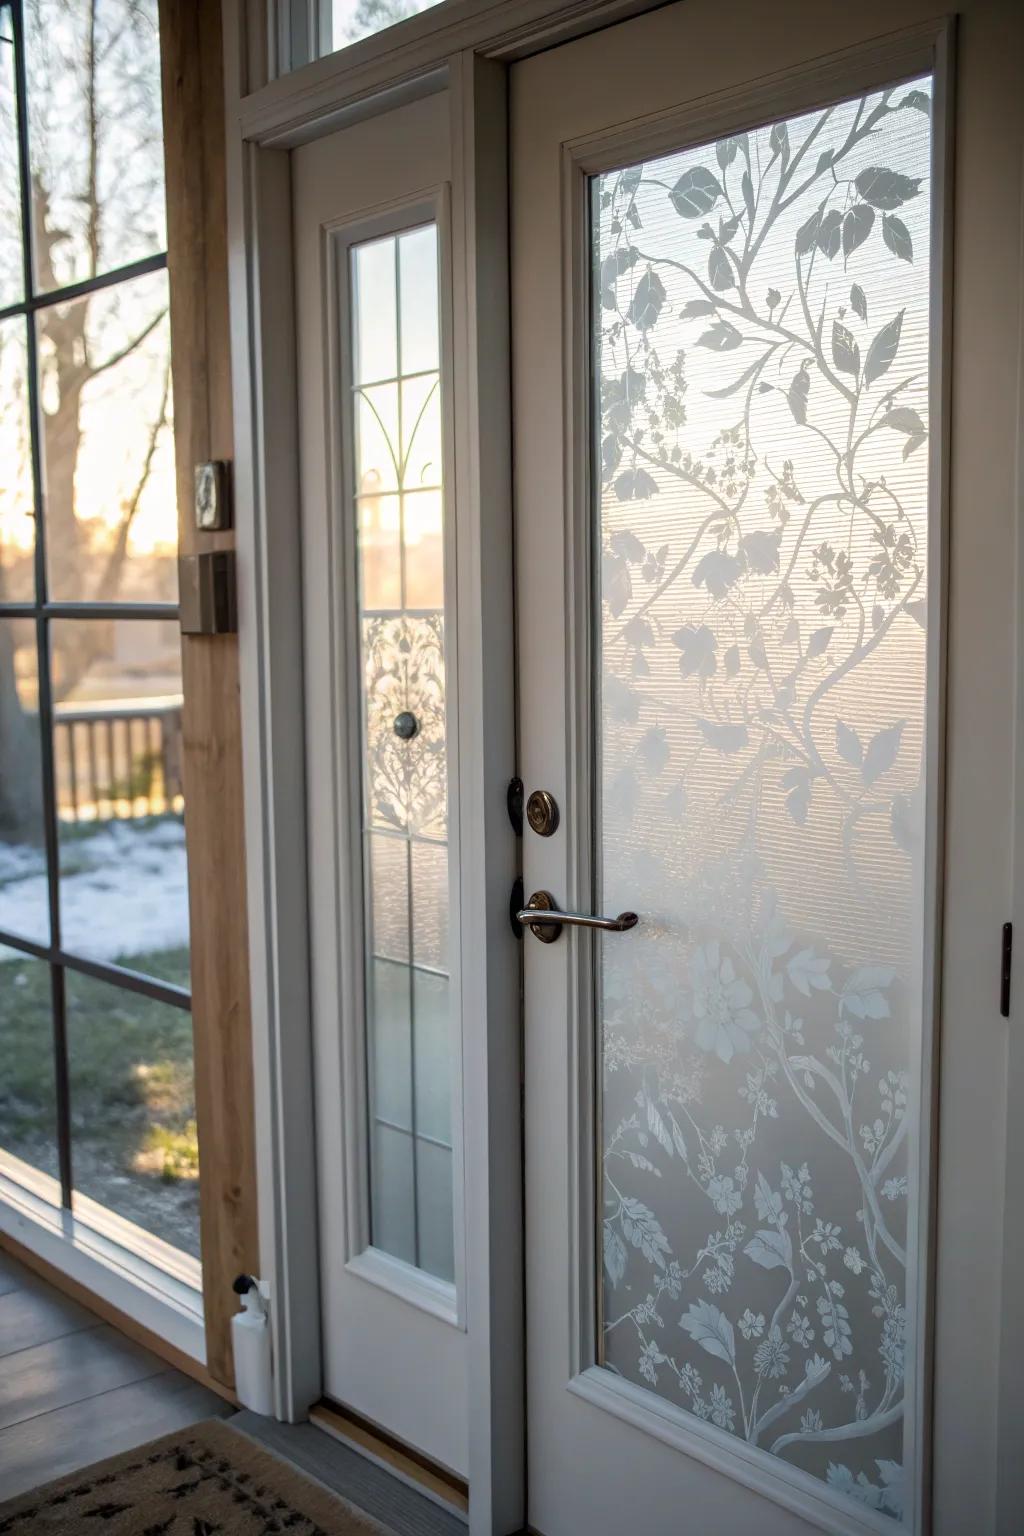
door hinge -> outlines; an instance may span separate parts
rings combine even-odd
[[[522,838],[524,827],[524,788],[523,781],[518,777],[513,777],[509,782],[507,789],[506,802],[509,819],[516,836]]]
[[[1012,956],[1012,942],[1013,936],[1012,923],[1008,922],[1003,924],[1002,935],[1001,964],[1000,1013],[1004,1018],[1008,1018],[1010,1014],[1010,999]]]
[[[518,940],[522,940],[524,931],[522,926],[518,921],[516,914],[523,909],[525,901],[525,891],[523,878],[520,874],[515,880],[512,887],[509,900],[509,920],[515,936]]]

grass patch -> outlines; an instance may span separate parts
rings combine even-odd
[[[197,1252],[196,1199],[198,1160],[194,1105],[192,1019],[187,1012],[77,973],[66,971],[67,1019],[73,1163],[77,1188],[180,1247]],[[56,1171],[52,1014],[49,969],[44,963],[28,958],[0,963],[0,1145],[47,1173]],[[177,986],[189,987],[189,952],[183,948],[125,957],[119,963]],[[180,1198],[173,1198],[169,1185],[180,1186]]]

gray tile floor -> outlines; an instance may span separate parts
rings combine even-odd
[[[0,1501],[64,1474],[200,1420],[233,1412],[231,1405],[102,1322],[100,1318],[58,1292],[0,1250]]]
[[[236,1414],[232,1406],[73,1302],[0,1250],[0,1502],[104,1458],[206,1418],[233,1416],[233,1425],[297,1468],[376,1517],[398,1536],[465,1536],[466,1526],[460,1519],[311,1424],[283,1425],[247,1412]]]

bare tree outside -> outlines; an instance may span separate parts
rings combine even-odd
[[[159,273],[39,311],[37,325],[50,597],[68,601],[174,600],[174,501],[171,475],[170,390],[166,276]],[[163,249],[165,239],[158,56],[154,47],[155,6],[131,0],[83,4],[78,0],[30,0],[25,8],[35,285],[40,293],[92,278]],[[7,321],[0,339],[0,433],[4,449],[4,500],[0,505],[0,598],[31,591],[32,517],[22,321]],[[35,837],[39,818],[18,809],[25,799],[13,765],[36,753],[25,738],[37,729],[32,694],[13,683],[15,641],[9,634],[0,645],[0,825]],[[109,642],[104,626],[76,623],[54,628],[53,673],[58,702],[82,684]],[[21,264],[9,234],[18,229],[17,185],[7,178],[0,185],[0,223],[8,233],[0,256],[9,264]],[[146,510],[150,512],[149,556],[133,559],[133,528]],[[5,74],[0,90],[11,90]]]
[[[334,0],[333,17],[333,36],[335,49],[381,31],[416,14],[438,1],[435,0],[397,0]]]

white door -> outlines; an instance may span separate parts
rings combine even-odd
[[[548,1536],[880,1530],[1009,1531],[1020,1512],[996,1508],[996,1462],[1006,1029],[999,1010],[1000,932],[1009,910],[1017,378],[1021,288],[1022,19],[1017,4],[964,3],[956,40],[917,0],[866,0],[855,6],[686,0],[514,65],[511,93],[513,356],[521,768],[527,791],[549,790],[561,813],[553,836],[524,833],[524,889],[582,914],[638,914],[612,931],[546,924],[524,935],[527,1356],[530,1526]]]
[[[464,1307],[462,1302],[458,902],[457,789],[451,506],[448,179],[448,101],[439,93],[308,144],[292,154],[305,634],[305,694],[323,1392],[463,1476],[467,1465]]]

